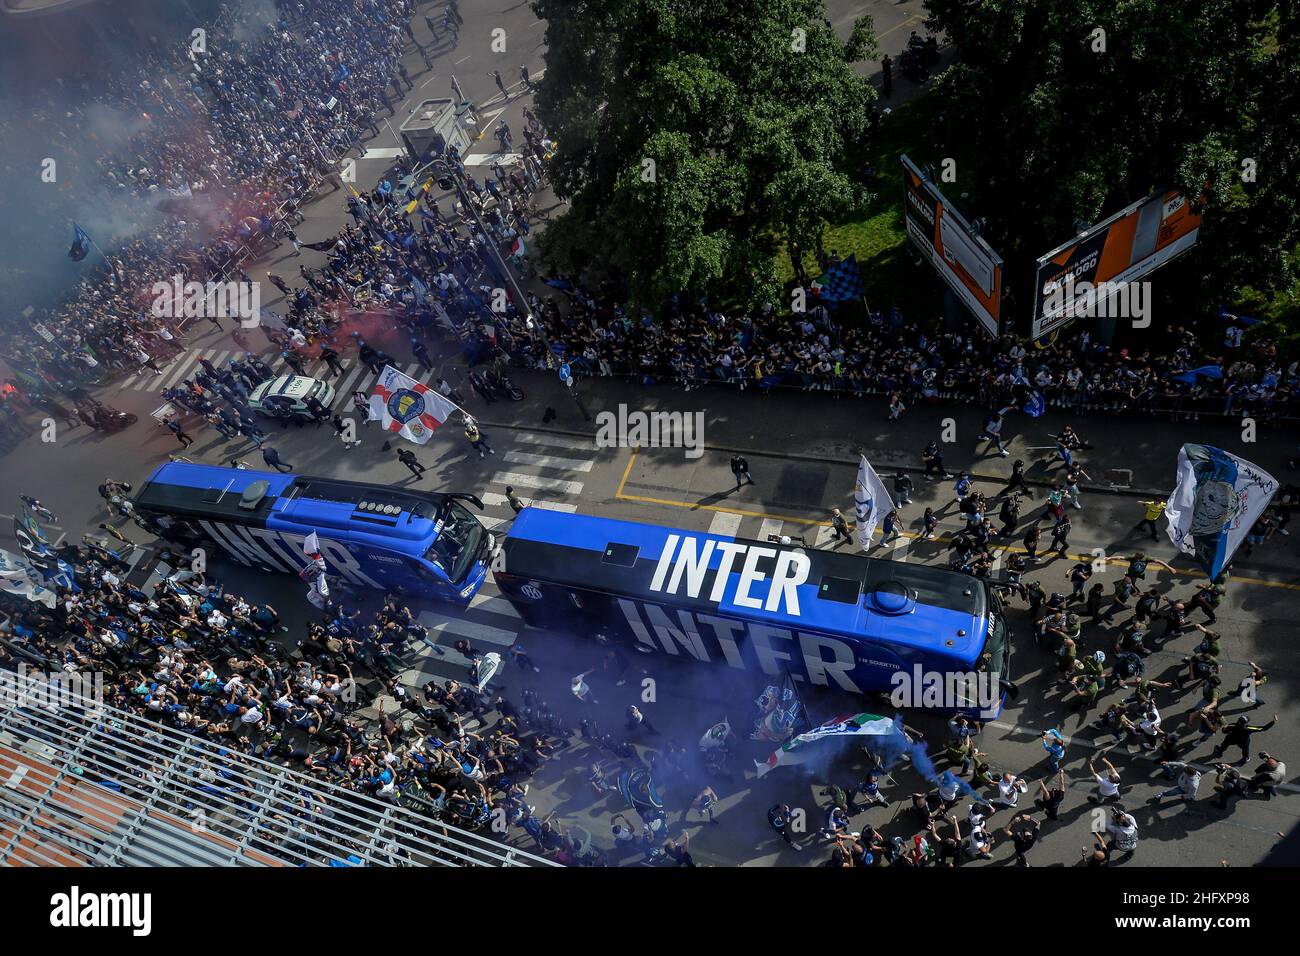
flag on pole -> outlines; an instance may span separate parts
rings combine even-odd
[[[81,261],[85,259],[92,245],[92,241],[86,232],[73,221],[73,238],[72,245],[68,253],[69,257],[75,261]]]
[[[417,444],[427,443],[433,432],[451,416],[454,411],[464,411],[436,391],[390,366],[386,366],[375,384],[369,400],[371,420],[380,420],[383,428]]]
[[[1022,410],[1031,417],[1036,418],[1041,416],[1045,409],[1045,401],[1042,393],[1038,391],[1033,391],[1029,396],[1027,401]]]
[[[819,281],[821,300],[833,305],[863,297],[864,287],[855,253],[849,257],[829,267]]]
[[[1195,558],[1213,579],[1220,574],[1278,489],[1278,481],[1258,466],[1221,449],[1189,442],[1179,451],[1177,486],[1167,503],[1168,533],[1173,544],[1183,553]]]
[[[864,455],[862,454],[854,492],[859,548],[864,551],[869,549],[876,524],[881,514],[886,514],[893,509],[893,503],[885,487]]]
[[[313,531],[304,539],[303,548],[304,553],[311,558],[320,554],[319,540],[317,532]]]
[[[860,736],[888,736],[894,733],[894,720],[867,712],[851,716],[839,716],[807,732],[794,737],[770,755],[766,761],[755,761],[756,774],[760,778],[779,766],[805,763],[814,757],[820,743]]]

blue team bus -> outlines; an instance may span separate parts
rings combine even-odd
[[[461,500],[482,508],[482,502],[472,495],[401,489],[379,484],[179,462],[161,465],[142,486],[133,501],[136,512],[165,538],[186,547],[214,545],[236,562],[273,571],[297,573],[308,562],[302,547],[307,536],[316,531],[327,571],[355,585],[467,604],[484,580],[496,541]]]
[[[491,565],[499,588],[528,624],[622,643],[631,647],[778,676],[787,671],[797,680],[856,693],[885,693],[899,706],[950,708],[994,717],[1009,691],[1010,641],[997,591],[983,580],[944,569],[853,554],[800,548],[652,525],[527,508],[516,519]],[[914,698],[900,701],[897,691],[905,684]]]

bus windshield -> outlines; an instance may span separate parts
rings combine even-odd
[[[466,508],[456,501],[450,501],[444,514],[441,530],[425,557],[443,568],[452,584],[457,584],[464,578],[481,546],[484,532],[482,525]]]

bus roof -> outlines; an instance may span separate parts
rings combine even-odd
[[[876,641],[944,655],[973,667],[984,647],[988,605],[985,587],[977,579],[944,569],[853,554],[793,547],[715,534],[527,507],[515,520],[504,542],[504,571],[512,575],[600,591],[707,613],[718,613],[768,624]],[[670,584],[673,574],[661,575],[661,589],[651,589],[665,547],[682,548],[681,540],[669,541],[672,535],[693,540],[700,555],[710,542],[733,542],[747,549],[763,549],[756,566],[771,581],[780,553],[794,551],[806,554],[810,570],[805,583],[797,586],[797,614],[783,601],[770,611],[771,600],[757,608],[736,603],[743,559],[735,559],[719,602],[709,598],[723,554],[714,547],[703,586],[694,598],[681,583],[689,574],[681,575],[675,588]]]
[[[134,499],[136,507],[144,511],[258,526],[307,534],[314,530],[331,537],[352,540],[376,540],[395,550],[405,541],[412,553],[423,553],[442,529],[438,517],[449,496],[438,493],[406,490],[360,482],[171,461],[154,470]],[[255,482],[265,482],[265,492],[252,508],[241,507],[241,499]]]

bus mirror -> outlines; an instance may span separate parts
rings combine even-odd
[[[469,493],[461,493],[453,492],[448,494],[447,497],[455,499],[462,499],[471,503],[481,511],[484,510],[484,503],[476,496]]]

